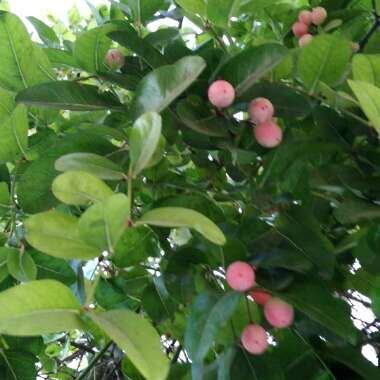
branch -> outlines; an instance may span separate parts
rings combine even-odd
[[[377,9],[376,0],[372,0],[372,4],[373,12],[375,19],[375,20],[372,26],[368,31],[367,33],[359,43],[360,47],[360,51],[362,51],[365,47],[369,41],[370,39],[377,30],[380,25],[380,16]]]

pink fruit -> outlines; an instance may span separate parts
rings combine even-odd
[[[314,25],[320,25],[324,23],[327,17],[327,12],[325,8],[321,7],[317,7],[313,9],[311,16],[311,20]]]
[[[250,103],[248,113],[249,111],[251,121],[255,123],[256,124],[261,124],[272,119],[274,113],[274,109],[273,105],[268,99],[264,98],[260,97],[262,98],[257,98],[255,99]]]
[[[300,36],[299,42],[299,46],[301,47],[305,46],[311,42],[313,38],[313,36],[312,35],[307,33],[308,34],[306,34],[301,37]]]
[[[217,80],[211,84],[208,90],[208,96],[209,100],[212,104],[218,108],[225,108],[230,106],[234,102],[235,98],[235,91],[232,85],[228,82],[224,80]]]
[[[292,29],[294,35],[300,37],[305,34],[308,33],[308,25],[301,22],[297,22],[293,24]]]
[[[352,50],[353,53],[357,53],[360,49],[360,44],[358,43],[353,42],[351,46]]]
[[[260,305],[265,305],[272,297],[272,295],[265,291],[260,289],[256,289],[258,290],[253,290],[250,294],[256,303]]]
[[[281,129],[273,119],[269,121],[258,125],[254,129],[254,134],[257,141],[261,146],[268,148],[273,148],[279,145],[282,141],[283,134]]]
[[[125,58],[123,54],[117,49],[109,49],[106,55],[105,61],[108,66],[111,70],[117,70],[124,66],[125,62]]]
[[[294,311],[293,307],[289,304],[277,298],[273,298],[267,302],[264,307],[264,313],[265,317],[270,324],[274,327],[279,328],[284,328],[288,327],[293,323],[294,317]]]
[[[231,288],[237,291],[244,292],[252,288],[255,284],[255,274],[252,266],[247,263],[239,261],[236,261],[227,267],[226,278],[227,282]]]
[[[310,11],[304,10],[300,12],[298,18],[299,22],[304,23],[302,24],[310,25],[311,23],[311,17],[312,13]]]
[[[245,349],[252,354],[257,355],[263,354],[267,350],[268,346],[268,339],[266,331],[262,327],[258,325],[250,324],[243,331],[241,337],[241,341]]]

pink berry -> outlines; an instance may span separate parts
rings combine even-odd
[[[320,25],[324,23],[327,17],[327,12],[325,8],[321,7],[317,7],[313,9],[311,16],[311,20],[314,25]]]
[[[261,146],[268,148],[273,148],[279,145],[282,141],[283,135],[282,130],[273,119],[269,121],[258,125],[254,129],[254,134],[257,141]]]
[[[311,42],[313,38],[313,36],[312,35],[307,33],[308,34],[306,34],[301,37],[300,36],[299,42],[299,46],[301,47],[305,46]]]
[[[211,84],[208,90],[208,96],[209,100],[212,104],[218,108],[226,108],[230,106],[234,102],[235,98],[235,91],[232,85],[228,82],[224,80],[217,80]]]
[[[299,22],[304,23],[302,24],[310,25],[311,23],[311,17],[312,13],[310,11],[304,10],[300,12],[298,18]]]
[[[293,307],[289,304],[277,298],[273,298],[267,302],[264,307],[264,313],[265,317],[270,324],[274,327],[279,328],[284,328],[288,327],[293,323],[294,317],[294,311]]]
[[[108,66],[111,70],[117,70],[124,66],[125,62],[125,58],[123,54],[117,49],[109,49],[106,55],[105,61]]]
[[[255,123],[256,124],[261,124],[270,120],[273,116],[274,112],[274,108],[272,103],[268,99],[264,98],[260,97],[262,98],[257,98],[252,101],[249,106],[249,112],[251,121]]]
[[[250,324],[243,331],[241,337],[241,341],[245,349],[252,354],[257,355],[263,354],[267,350],[268,346],[268,339],[267,334],[263,327],[258,325]]]
[[[297,22],[293,24],[292,29],[294,35],[300,37],[305,34],[308,33],[308,25],[301,22]]]
[[[353,53],[357,53],[360,49],[360,44],[358,43],[353,42],[351,46],[352,50]]]
[[[252,266],[247,263],[239,261],[236,261],[227,267],[226,278],[227,282],[231,288],[235,290],[240,292],[244,292],[252,288],[255,284],[255,274]]]
[[[272,295],[265,291],[260,289],[256,289],[258,290],[253,290],[250,294],[256,303],[260,305],[265,305],[272,297]]]

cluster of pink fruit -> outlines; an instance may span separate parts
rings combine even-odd
[[[314,36],[309,32],[309,26],[312,24],[318,26],[324,23],[327,17],[327,12],[325,8],[321,7],[317,7],[310,11],[304,10],[299,13],[298,20],[297,22],[293,24],[292,30],[295,36],[299,37],[299,45],[302,47],[310,43]]]
[[[254,99],[250,104],[248,111],[251,120],[256,126],[253,132],[258,143],[264,147],[269,148],[273,148],[277,146],[282,142],[283,134],[281,129],[273,118],[274,112],[274,106],[268,99],[262,97]],[[219,109],[226,108],[233,104],[235,97],[235,89],[228,81],[222,80],[217,80],[211,84],[208,90],[208,97],[210,102]]]
[[[269,324],[276,328],[284,328],[288,327],[293,323],[294,317],[294,310],[291,305],[278,298],[272,297],[272,295],[261,289],[254,289],[249,294],[256,303],[264,307],[264,315]],[[234,290],[240,292],[247,292],[253,288],[256,282],[255,269],[246,262],[237,261],[229,265],[226,272],[226,279],[229,286]],[[268,337],[267,333],[263,327],[259,325],[250,323],[243,331],[241,337],[241,341],[244,348],[249,352],[256,355],[263,354],[268,348]]]

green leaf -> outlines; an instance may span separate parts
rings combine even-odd
[[[59,282],[51,280],[42,280],[40,281],[33,281],[10,288],[0,293],[0,330],[1,334],[20,336],[30,336],[39,335],[82,328],[82,324],[79,318],[80,305],[79,303],[69,288]]]
[[[348,82],[352,90],[359,101],[361,107],[369,120],[378,133],[380,134],[380,89],[369,83],[359,81],[355,81],[349,80]]]
[[[56,34],[53,28],[52,28],[37,18],[32,16],[28,16],[27,18],[29,22],[31,22],[34,27],[38,33],[38,34],[40,38],[46,45],[50,46],[59,45],[60,43],[59,39]]]
[[[72,216],[53,211],[44,213],[36,214],[28,218],[25,223],[26,231],[26,238],[30,245],[39,250],[49,255],[69,259],[81,259],[86,260],[94,258],[100,254],[98,250],[88,245],[80,239],[78,228],[78,219]]]
[[[61,202],[72,205],[84,205],[90,202],[100,201],[105,199],[113,194],[112,190],[101,180],[89,173],[82,171],[68,171],[55,178],[52,185],[52,189],[53,193]]]
[[[140,22],[144,22],[153,17],[153,15],[161,9],[164,5],[164,0],[129,0],[128,5],[130,6],[134,20]]]
[[[207,7],[206,0],[176,0],[175,2],[188,12],[198,14],[202,16],[206,16],[207,11]]]
[[[380,314],[380,277],[376,277],[374,283],[370,284],[372,285],[372,287],[370,294],[372,303],[372,309],[377,318],[379,318]]]
[[[103,313],[89,315],[119,347],[125,351],[127,356],[138,370],[144,375],[147,380],[165,380],[169,367],[169,363],[163,352],[160,342],[160,337],[147,320],[137,314],[128,310],[116,310]]]
[[[319,81],[324,82],[331,86],[337,85],[345,73],[347,69],[352,52],[350,42],[335,35],[328,34],[324,34],[313,39],[311,43],[304,47],[301,51],[298,62],[298,69],[299,75],[307,90],[313,93],[317,86]]]
[[[287,49],[281,45],[272,43],[248,48],[228,60],[217,75],[230,82],[234,86],[238,97],[242,96],[253,85],[268,72],[281,63],[287,54]]]
[[[109,33],[110,38],[117,42],[121,45],[129,49],[135,53],[140,57],[152,68],[157,68],[167,64],[167,62],[163,55],[155,48],[149,43],[145,39],[141,38],[133,27],[127,23],[123,22],[114,22],[113,25],[116,25],[118,29],[117,31]]]
[[[115,194],[100,202],[98,202],[86,210],[86,212],[80,217],[78,226],[80,237],[87,243],[100,249],[100,251],[107,250],[112,253],[127,224],[129,212],[129,204],[127,196],[123,194]]]
[[[136,225],[146,224],[164,227],[169,227],[173,228],[180,227],[186,227],[191,228],[202,234],[205,238],[218,245],[225,245],[226,239],[223,233],[216,224],[199,212],[189,209],[177,207],[166,207],[164,208],[158,208],[147,212],[137,221]]]
[[[31,40],[27,30],[21,21],[16,15],[6,12],[0,12],[0,42],[1,40],[0,51],[1,62],[0,69],[0,87],[9,90],[13,92],[17,92],[25,88],[54,79],[54,76],[47,58],[41,49],[34,45]]]
[[[230,292],[223,295],[216,293],[207,292],[199,295],[195,300],[192,306],[188,320],[185,335],[185,344],[186,350],[193,362],[202,362],[204,358],[213,344],[216,336],[221,328],[226,328],[227,323],[232,316],[239,302],[240,294],[235,292]]]
[[[105,63],[106,54],[112,43],[111,39],[106,34],[116,28],[111,24],[107,24],[84,32],[78,36],[74,44],[73,55],[76,61],[80,66],[82,68],[91,73],[95,73],[99,72],[108,71],[108,67]]]
[[[84,171],[93,175],[100,179],[107,180],[121,180],[125,178],[122,168],[110,160],[102,156],[91,153],[70,153],[59,158],[55,163],[55,169],[62,172],[73,171]]]
[[[225,28],[229,25],[231,17],[234,16],[237,11],[240,4],[241,0],[226,0],[222,1],[216,0],[207,0],[207,16],[210,21],[216,25],[220,27]]]
[[[338,206],[334,211],[334,215],[340,223],[345,224],[353,224],[365,221],[369,221],[375,219],[380,219],[380,208],[378,205],[358,199],[347,199]]]
[[[74,271],[68,263],[68,262],[63,259],[58,258],[44,254],[37,251],[33,250],[29,252],[36,265],[37,269],[37,279],[41,280],[44,279],[51,279],[56,280],[63,283],[68,286],[72,285],[76,280],[76,275]]]
[[[149,257],[159,257],[160,249],[157,237],[150,228],[143,226],[138,226],[140,227],[126,229],[122,235],[115,248],[115,252],[111,259],[118,268],[123,268],[137,264],[144,261]]]
[[[380,88],[380,55],[370,55],[358,54],[353,57],[352,67],[353,75],[353,80],[358,81],[370,83]]]
[[[331,292],[314,279],[310,281],[302,280],[295,281],[290,288],[281,293],[281,297],[287,301],[311,319],[316,322],[327,328],[336,334],[354,345],[357,340],[357,331],[352,322],[350,316],[350,306],[344,301],[333,296]]]
[[[6,247],[0,247],[0,284],[9,274],[7,265],[9,249]]]
[[[20,252],[19,250],[12,248],[8,248],[8,254],[7,265],[9,273],[17,280],[21,282],[25,282],[35,280],[37,275],[37,268],[32,257],[26,252]]]
[[[0,215],[4,215],[5,214],[9,211],[10,207],[10,202],[11,204],[9,189],[8,184],[5,182],[0,182]]]
[[[16,97],[16,102],[41,107],[80,111],[90,111],[108,109],[122,110],[123,106],[118,102],[117,98],[109,93],[99,93],[98,87],[90,85],[67,81],[60,81],[41,84],[31,87],[20,92]]]
[[[37,357],[29,352],[22,351],[6,350],[1,349],[0,354],[0,375],[2,375],[2,380],[34,380],[38,378],[36,365],[38,361]],[[4,367],[4,373],[2,370]]]
[[[79,67],[79,65],[76,61],[72,54],[69,51],[52,48],[46,48],[43,50],[47,56],[53,67],[68,67],[70,68],[75,67]]]
[[[192,84],[206,67],[204,59],[198,56],[189,56],[181,59],[172,65],[167,65],[159,68],[150,73],[142,79],[137,88],[136,93],[131,105],[131,110],[134,120],[146,112],[156,111],[161,112],[166,108]]]
[[[162,118],[158,113],[150,112],[139,117],[135,122],[129,136],[130,154],[132,171],[134,176],[137,176],[142,170],[148,166],[158,146],[160,140],[162,124]]]

